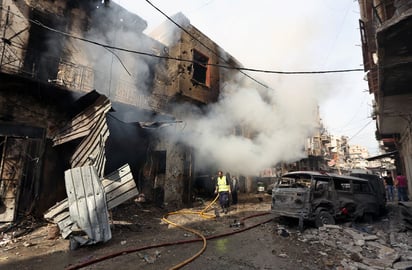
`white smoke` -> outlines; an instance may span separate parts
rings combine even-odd
[[[246,175],[256,175],[263,169],[275,166],[282,162],[294,162],[305,157],[305,142],[319,125],[314,80],[308,81],[303,77],[295,79],[283,86],[284,81],[266,81],[251,74],[252,79],[242,73],[238,73],[232,77],[224,76],[229,81],[221,81],[221,88],[218,102],[207,106],[207,110],[200,110],[189,105],[175,105],[174,112],[184,123],[182,131],[176,133],[174,128],[168,129],[165,138],[182,142],[192,147],[196,154],[196,168],[219,168],[225,171],[240,173]],[[181,35],[176,32],[183,31],[167,20],[150,35],[159,39],[165,44],[175,44]],[[179,13],[172,17],[179,25],[188,26],[190,22],[183,14]],[[228,62],[233,61],[233,57],[220,50],[220,56]],[[259,83],[277,86],[272,88],[263,86]],[[236,74],[231,70],[229,74]]]
[[[147,95],[147,91],[151,88],[151,84],[153,80],[151,68],[159,61],[156,58],[134,53],[126,52],[114,49],[108,49],[94,44],[82,43],[86,58],[93,63],[94,71],[94,81],[96,90],[110,98],[135,105],[139,106],[138,101],[143,95]],[[85,38],[104,44],[139,52],[157,54],[152,49],[161,47],[158,42],[141,32],[148,26],[146,22],[136,15],[128,12],[119,6],[113,4],[108,7],[101,6],[95,8],[91,14],[91,20],[89,29],[85,34]]]
[[[195,151],[197,168],[207,168],[211,166],[227,171],[235,172],[247,175],[255,175],[261,170],[268,167],[272,167],[280,162],[294,162],[305,156],[304,149],[305,140],[310,136],[318,125],[317,118],[317,104],[314,81],[308,81],[302,77],[286,82],[282,80],[258,80],[273,87],[265,88],[242,74],[238,75],[223,83],[220,96],[217,103],[209,105],[206,110],[200,110],[187,105],[175,108],[175,114],[182,117],[178,120],[183,120],[184,125],[178,133],[175,128],[165,129],[167,138],[182,142],[192,147]],[[107,33],[107,40],[116,40],[128,38],[127,44],[137,44],[136,49],[143,49],[150,44],[142,44],[139,36],[135,36],[122,33],[117,29]],[[104,61],[101,66],[113,65],[113,58],[107,51],[104,58],[100,53],[96,61]],[[171,43],[177,36],[174,31],[162,31],[170,34],[162,37],[162,41],[166,44]],[[175,17],[180,24],[190,23],[181,16]],[[118,65],[117,70],[122,70]],[[136,66],[136,71],[141,68]]]
[[[264,168],[272,167],[280,162],[293,162],[304,157],[304,147],[305,139],[309,137],[318,124],[316,120],[317,112],[317,102],[310,94],[297,96],[293,93],[280,92],[272,89],[266,89],[256,84],[247,83],[247,79],[237,79],[235,83],[226,83],[218,102],[209,106],[206,115],[200,112],[193,114],[182,114],[185,126],[176,139],[190,145],[196,152],[197,168],[212,166],[228,171],[249,175],[255,175]],[[235,130],[239,127],[243,128],[243,134],[236,134]],[[185,112],[191,111],[186,107],[178,109]],[[168,137],[177,134],[173,132]]]

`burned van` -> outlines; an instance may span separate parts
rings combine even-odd
[[[375,174],[367,173],[354,172],[349,174],[352,176],[368,180],[374,193],[375,193],[379,205],[380,213],[380,214],[384,214],[386,211],[386,202],[387,202],[385,185],[384,184],[384,180],[379,176]]]
[[[364,217],[373,217],[379,215],[379,207],[376,196],[367,180],[355,177],[305,171],[297,171],[288,173],[279,178],[272,192],[272,210],[276,215],[298,218],[302,227],[304,221],[312,221],[318,227],[328,224],[335,224],[336,219],[358,219]]]

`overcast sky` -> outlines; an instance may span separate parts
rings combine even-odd
[[[358,2],[351,0],[314,0],[310,1],[298,0],[281,1],[270,0],[247,1],[243,0],[151,0],[150,2],[169,16],[182,12],[193,25],[248,68],[282,71],[309,71],[355,69],[363,68],[358,21],[360,16]],[[372,156],[378,153],[378,145],[375,139],[375,122],[371,118],[372,95],[369,94],[367,83],[364,79],[364,73],[359,71],[346,73],[299,75],[286,75],[255,73],[250,73],[254,78],[267,82],[274,90],[292,92],[294,97],[289,99],[292,104],[295,99],[301,99],[307,93],[314,93],[319,103],[321,116],[324,125],[330,134],[339,136],[344,135],[350,138],[349,143],[366,146]],[[144,0],[118,0],[114,1],[147,21],[148,26],[144,33],[149,33],[166,19],[163,15]]]

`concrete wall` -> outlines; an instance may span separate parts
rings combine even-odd
[[[213,66],[208,66],[207,77],[207,84],[200,83],[193,79],[193,63],[181,61],[168,60],[166,64],[167,68],[163,72],[164,75],[160,74],[157,75],[159,85],[156,88],[156,93],[163,94],[174,97],[178,99],[181,97],[192,103],[198,102],[202,104],[206,104],[216,102],[219,94],[220,84],[220,68]],[[219,47],[211,40],[194,27],[190,25],[186,28],[189,33],[213,51],[208,50],[198,42],[194,40],[187,32],[180,31],[175,34],[179,36],[176,43],[171,45],[168,49],[168,55],[171,57],[192,61],[194,52],[195,51],[209,58],[209,63],[219,63],[218,54],[219,56]]]
[[[59,200],[65,198],[64,178],[63,173],[65,169],[69,168],[69,159],[73,151],[73,147],[52,147],[51,139],[61,124],[68,120],[66,108],[75,100],[68,91],[61,91],[57,89],[50,89],[46,86],[27,82],[23,79],[9,75],[0,74],[0,124],[1,136],[21,139],[21,147],[16,146],[23,163],[15,167],[16,171],[26,170],[22,176],[17,179],[20,183],[18,193],[20,193],[17,203],[19,203],[19,211],[41,216],[43,212]],[[32,130],[44,130],[44,134],[33,137]],[[24,147],[26,141],[35,143],[36,149]],[[14,132],[7,132],[9,125],[15,126]],[[0,157],[5,159],[11,152],[5,155]]]
[[[409,126],[409,128],[405,129],[405,130],[401,136],[401,157],[403,157],[403,164],[408,183],[408,195],[411,200],[412,198],[412,134]]]
[[[169,205],[172,205],[178,207],[182,206],[184,190],[185,178],[185,165],[187,153],[185,147],[163,138],[158,140],[153,150],[160,151],[166,151],[166,170],[165,174],[156,174],[154,182],[154,188],[162,187],[164,194],[164,202]]]

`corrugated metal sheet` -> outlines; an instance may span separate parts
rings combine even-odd
[[[109,134],[109,130],[106,121],[106,113],[111,109],[111,102],[104,96],[99,96],[89,107],[72,119],[73,120],[60,130],[53,140],[55,146],[78,138],[85,137],[80,144],[79,144],[70,160],[72,168],[93,165],[96,169],[99,177],[103,177],[104,169],[106,161],[105,154],[105,144]]]
[[[105,144],[108,137],[109,133],[108,127],[106,121],[106,115],[102,114],[99,118],[92,130],[84,139],[77,148],[71,159],[71,164],[72,168],[91,165],[95,166],[97,172],[99,177],[103,177],[104,172],[104,168],[106,160],[105,155]]]
[[[88,243],[106,242],[111,239],[111,235],[106,200],[104,190],[95,168],[92,166],[84,166],[75,168],[65,171],[65,181],[69,207],[70,219],[80,228],[86,233],[89,239]]]
[[[73,231],[80,230],[86,232],[91,243],[105,241],[111,238],[110,228],[108,222],[107,210],[112,208],[137,195],[138,191],[129,166],[125,165],[106,177],[102,180],[106,160],[105,155],[105,146],[109,133],[105,115],[111,107],[110,101],[105,96],[100,96],[95,102],[66,125],[54,139],[54,145],[61,144],[78,138],[85,137],[76,149],[70,160],[72,169],[65,171],[66,190],[68,198],[50,209],[43,217],[58,224],[62,235],[66,239]]]
[[[59,133],[53,139],[53,146],[59,145],[72,140],[86,136],[91,132],[93,126],[100,122],[101,115],[105,115],[111,108],[111,104],[109,100],[104,96],[100,96],[94,103],[82,112],[77,115],[64,127],[60,129]]]
[[[106,195],[108,209],[111,209],[132,198],[139,194],[129,165],[127,164],[105,177],[102,181]]]
[[[101,180],[106,197],[107,207],[109,210],[134,197],[139,194],[129,165],[125,163],[125,165],[105,177]],[[63,237],[64,238],[71,234],[71,232],[79,229],[73,221],[71,220],[68,208],[68,199],[65,199],[51,208],[45,213],[44,218],[59,225],[60,230]]]

